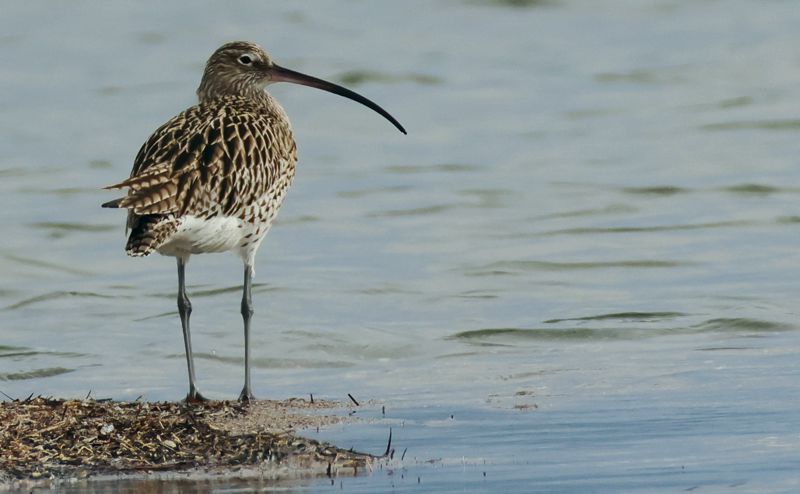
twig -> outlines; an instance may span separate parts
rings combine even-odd
[[[392,436],[392,429],[390,426],[389,431],[389,436],[386,450],[382,457],[385,458],[389,456],[391,448]]]
[[[353,394],[348,393],[348,396],[356,406],[360,406],[359,402],[351,395]]]

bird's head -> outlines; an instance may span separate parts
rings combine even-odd
[[[220,47],[208,59],[198,93],[201,99],[216,97],[229,94],[240,94],[245,95],[254,91],[260,91],[270,82],[274,64],[265,51],[256,44],[248,42],[231,42]]]
[[[259,93],[269,84],[277,82],[288,82],[321,89],[356,101],[379,113],[405,134],[405,130],[397,120],[375,103],[357,93],[336,84],[288,69],[275,64],[267,53],[255,43],[240,41],[225,44],[216,50],[208,60],[198,92],[201,101],[228,95],[250,96]]]

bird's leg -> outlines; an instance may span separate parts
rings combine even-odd
[[[241,313],[243,318],[244,326],[245,368],[245,379],[243,389],[239,397],[239,401],[248,402],[254,399],[251,388],[250,373],[250,324],[251,318],[254,312],[252,305],[251,289],[252,285],[252,274],[253,270],[251,265],[245,264],[244,271],[244,275],[243,296],[241,304]]]
[[[189,378],[189,392],[186,398],[187,402],[205,401],[205,399],[198,391],[195,384],[195,376],[190,334],[189,319],[192,309],[191,304],[186,292],[185,281],[185,266],[188,259],[177,257],[178,271],[178,277],[179,287],[177,301],[184,339]]]

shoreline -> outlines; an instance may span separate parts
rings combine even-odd
[[[371,469],[384,457],[348,450],[298,435],[298,431],[357,421],[351,414],[336,414],[346,410],[343,403],[326,400],[311,401],[295,398],[284,400],[257,400],[247,404],[228,401],[211,401],[194,404],[167,402],[126,402],[49,398],[37,397],[0,403],[0,484],[0,490],[90,481],[131,480],[207,480],[237,478],[248,479],[283,480],[319,477],[352,476]]]

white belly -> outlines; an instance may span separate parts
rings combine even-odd
[[[215,217],[204,219],[193,216],[184,216],[181,220],[177,230],[158,250],[161,254],[180,257],[185,257],[191,254],[222,252],[240,248],[246,241],[245,237],[250,234],[251,238],[255,233],[255,227],[235,217]]]
[[[221,252],[235,250],[247,266],[253,266],[255,255],[272,222],[276,216],[291,181],[291,176],[287,176],[272,185],[259,201],[247,206],[243,214],[248,221],[235,217],[221,216],[205,218],[189,215],[180,218],[177,230],[156,250],[163,255],[187,258],[192,254]]]

